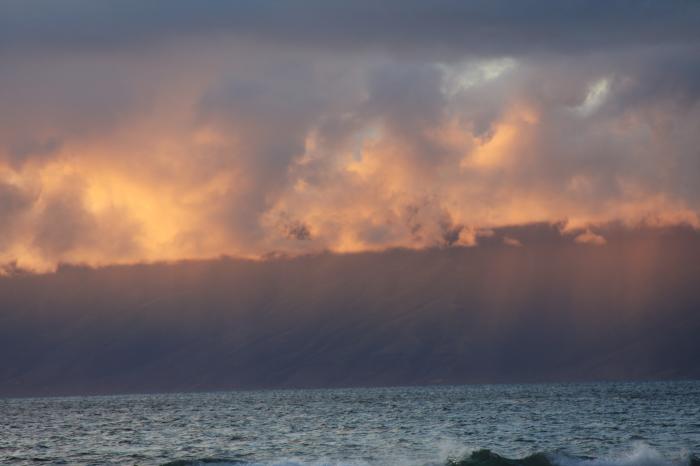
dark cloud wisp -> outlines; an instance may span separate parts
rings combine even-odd
[[[582,0],[527,0],[515,2],[496,0],[441,0],[428,2],[416,0],[394,0],[379,2],[360,0],[351,2],[312,0],[281,2],[269,0],[240,0],[229,2],[213,0],[162,0],[147,2],[135,0],[113,0],[98,2],[83,0],[7,0],[0,7],[0,50],[54,47],[83,48],[126,46],[133,47],[146,43],[174,40],[181,36],[204,37],[230,35],[249,41],[364,49],[376,47],[407,51],[418,49],[440,49],[459,54],[518,54],[533,51],[578,51],[603,50],[618,46],[698,43],[699,35],[700,6],[693,0],[613,0],[601,3]]]

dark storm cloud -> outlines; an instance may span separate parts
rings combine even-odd
[[[382,47],[408,51],[418,48],[443,49],[450,53],[485,54],[511,54],[542,50],[568,51],[601,49],[640,44],[655,45],[697,41],[700,8],[694,0],[615,0],[599,3],[582,0],[529,0],[514,2],[498,0],[441,0],[429,2],[414,0],[376,2],[368,0],[348,2],[315,0],[280,2],[269,0],[245,0],[226,2],[215,0],[161,0],[149,2],[134,0],[116,0],[97,2],[86,0],[8,0],[0,8],[0,46],[4,50],[31,48],[62,47],[87,49],[108,46],[139,46],[144,43],[170,40],[184,36],[213,36],[229,34],[246,40],[280,42],[310,46],[337,46],[353,48]]]
[[[700,235],[689,227],[632,230],[611,224],[598,232],[609,239],[604,245],[578,244],[572,235],[559,233],[561,226],[543,224],[494,230],[493,237],[519,238],[524,246],[516,248],[495,240],[479,248],[443,248],[420,251],[397,250],[349,255],[329,254],[255,262],[228,260],[99,268],[63,267],[49,275],[14,275],[0,279],[0,354],[13,356],[0,358],[0,395],[30,395],[193,390],[264,387],[310,387],[482,382],[505,382],[698,377],[700,295],[696,285],[700,267]]]
[[[301,222],[297,221],[290,221],[284,225],[284,232],[288,238],[302,241],[311,239],[311,234],[309,230],[308,226]]]

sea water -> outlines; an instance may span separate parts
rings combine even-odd
[[[660,466],[700,465],[694,453],[700,452],[700,382],[653,382],[645,383],[619,383],[503,385],[244,391],[206,393],[17,399],[0,399],[0,464],[72,464],[89,465],[130,464],[149,465],[243,464],[264,465],[435,465],[456,464],[472,466]]]

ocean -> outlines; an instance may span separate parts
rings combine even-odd
[[[535,384],[248,391],[47,398],[0,399],[0,463],[10,465],[211,465],[447,465],[486,466],[700,466],[696,453],[700,452],[700,382],[649,382],[637,383]]]

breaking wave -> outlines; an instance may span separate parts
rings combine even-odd
[[[441,462],[435,463],[426,463],[425,466],[700,466],[700,457],[690,453],[683,453],[674,458],[668,458],[649,446],[639,444],[630,451],[621,455],[608,457],[604,456],[598,457],[575,456],[559,452],[539,452],[520,458],[511,458],[497,454],[487,449],[475,450],[459,458],[448,458]],[[369,466],[391,464],[396,466],[405,465],[416,465],[415,460],[402,460],[398,458],[391,462],[381,461],[374,463],[358,462],[354,461],[310,462],[291,460],[284,460],[269,462],[255,462],[233,459],[204,458],[192,460],[178,460],[166,463],[161,466],[225,466],[229,465],[244,466]]]

